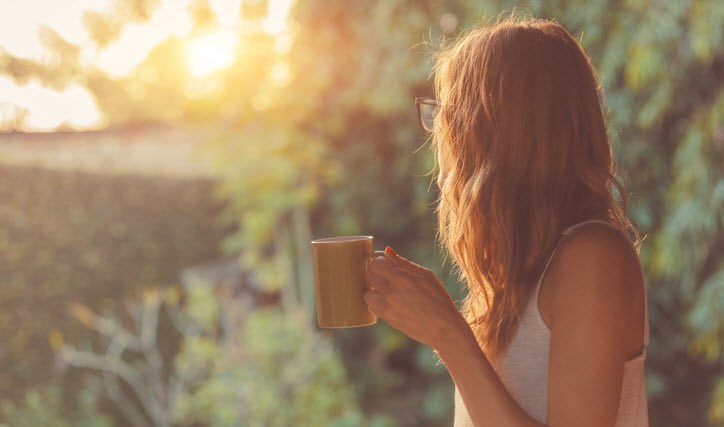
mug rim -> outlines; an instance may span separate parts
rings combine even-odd
[[[311,242],[313,244],[326,244],[337,243],[356,242],[361,241],[372,240],[374,236],[362,235],[356,236],[341,236],[331,237],[316,239]]]

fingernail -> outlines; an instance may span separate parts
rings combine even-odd
[[[385,252],[394,256],[397,256],[397,254],[390,246],[386,246]]]

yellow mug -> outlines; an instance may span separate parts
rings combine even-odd
[[[345,328],[371,325],[376,323],[377,319],[376,315],[370,311],[363,297],[368,288],[367,279],[367,270],[369,261],[376,256],[384,255],[384,251],[373,251],[373,236],[342,236],[312,240],[311,244],[313,254],[315,277],[316,303],[318,325],[323,328]]]

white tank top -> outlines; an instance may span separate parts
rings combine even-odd
[[[560,243],[560,239],[548,260],[534,291],[523,311],[520,323],[506,351],[502,354],[498,361],[491,364],[510,394],[526,413],[538,421],[547,424],[547,399],[550,331],[542,318],[538,309],[538,295],[542,280]],[[644,281],[644,321],[645,325],[644,348],[641,353],[625,361],[620,403],[615,427],[648,427],[648,417],[647,394],[644,375],[644,364],[649,337],[649,330],[646,288]],[[454,427],[474,427],[457,387],[455,388],[455,404]],[[620,231],[616,226],[601,220],[588,220],[569,227],[562,234],[567,234],[573,229],[581,225],[592,222],[602,222]]]

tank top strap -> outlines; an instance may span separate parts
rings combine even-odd
[[[535,294],[537,295],[542,282],[546,272],[549,267],[554,256],[562,240],[562,239],[563,238],[559,239],[556,245],[551,252],[551,253],[548,258],[544,268],[541,274],[540,275],[536,285],[536,290]]]
[[[600,220],[587,220],[570,226],[564,230],[556,245],[551,252],[549,256],[545,266],[539,278],[537,283],[537,287],[539,287],[548,268],[551,263],[553,258],[565,235],[566,235],[576,228],[587,223],[594,222],[600,222],[608,225],[612,225],[606,221]]]
[[[536,285],[536,290],[535,295],[538,294],[543,279],[547,271],[558,248],[566,235],[577,228],[585,224],[596,222],[607,225],[623,233],[623,231],[618,227],[604,220],[593,219],[577,223],[566,228],[562,233],[556,245],[552,251],[540,276]],[[647,286],[644,278],[644,347],[643,351],[645,354],[649,341],[649,328],[648,309]],[[626,235],[628,241],[630,241]]]
[[[597,219],[593,219],[577,223],[565,229],[562,234],[565,235],[569,234],[570,232],[579,227],[586,224],[596,222],[604,224],[616,229],[620,231],[619,228],[612,224],[606,221]]]

